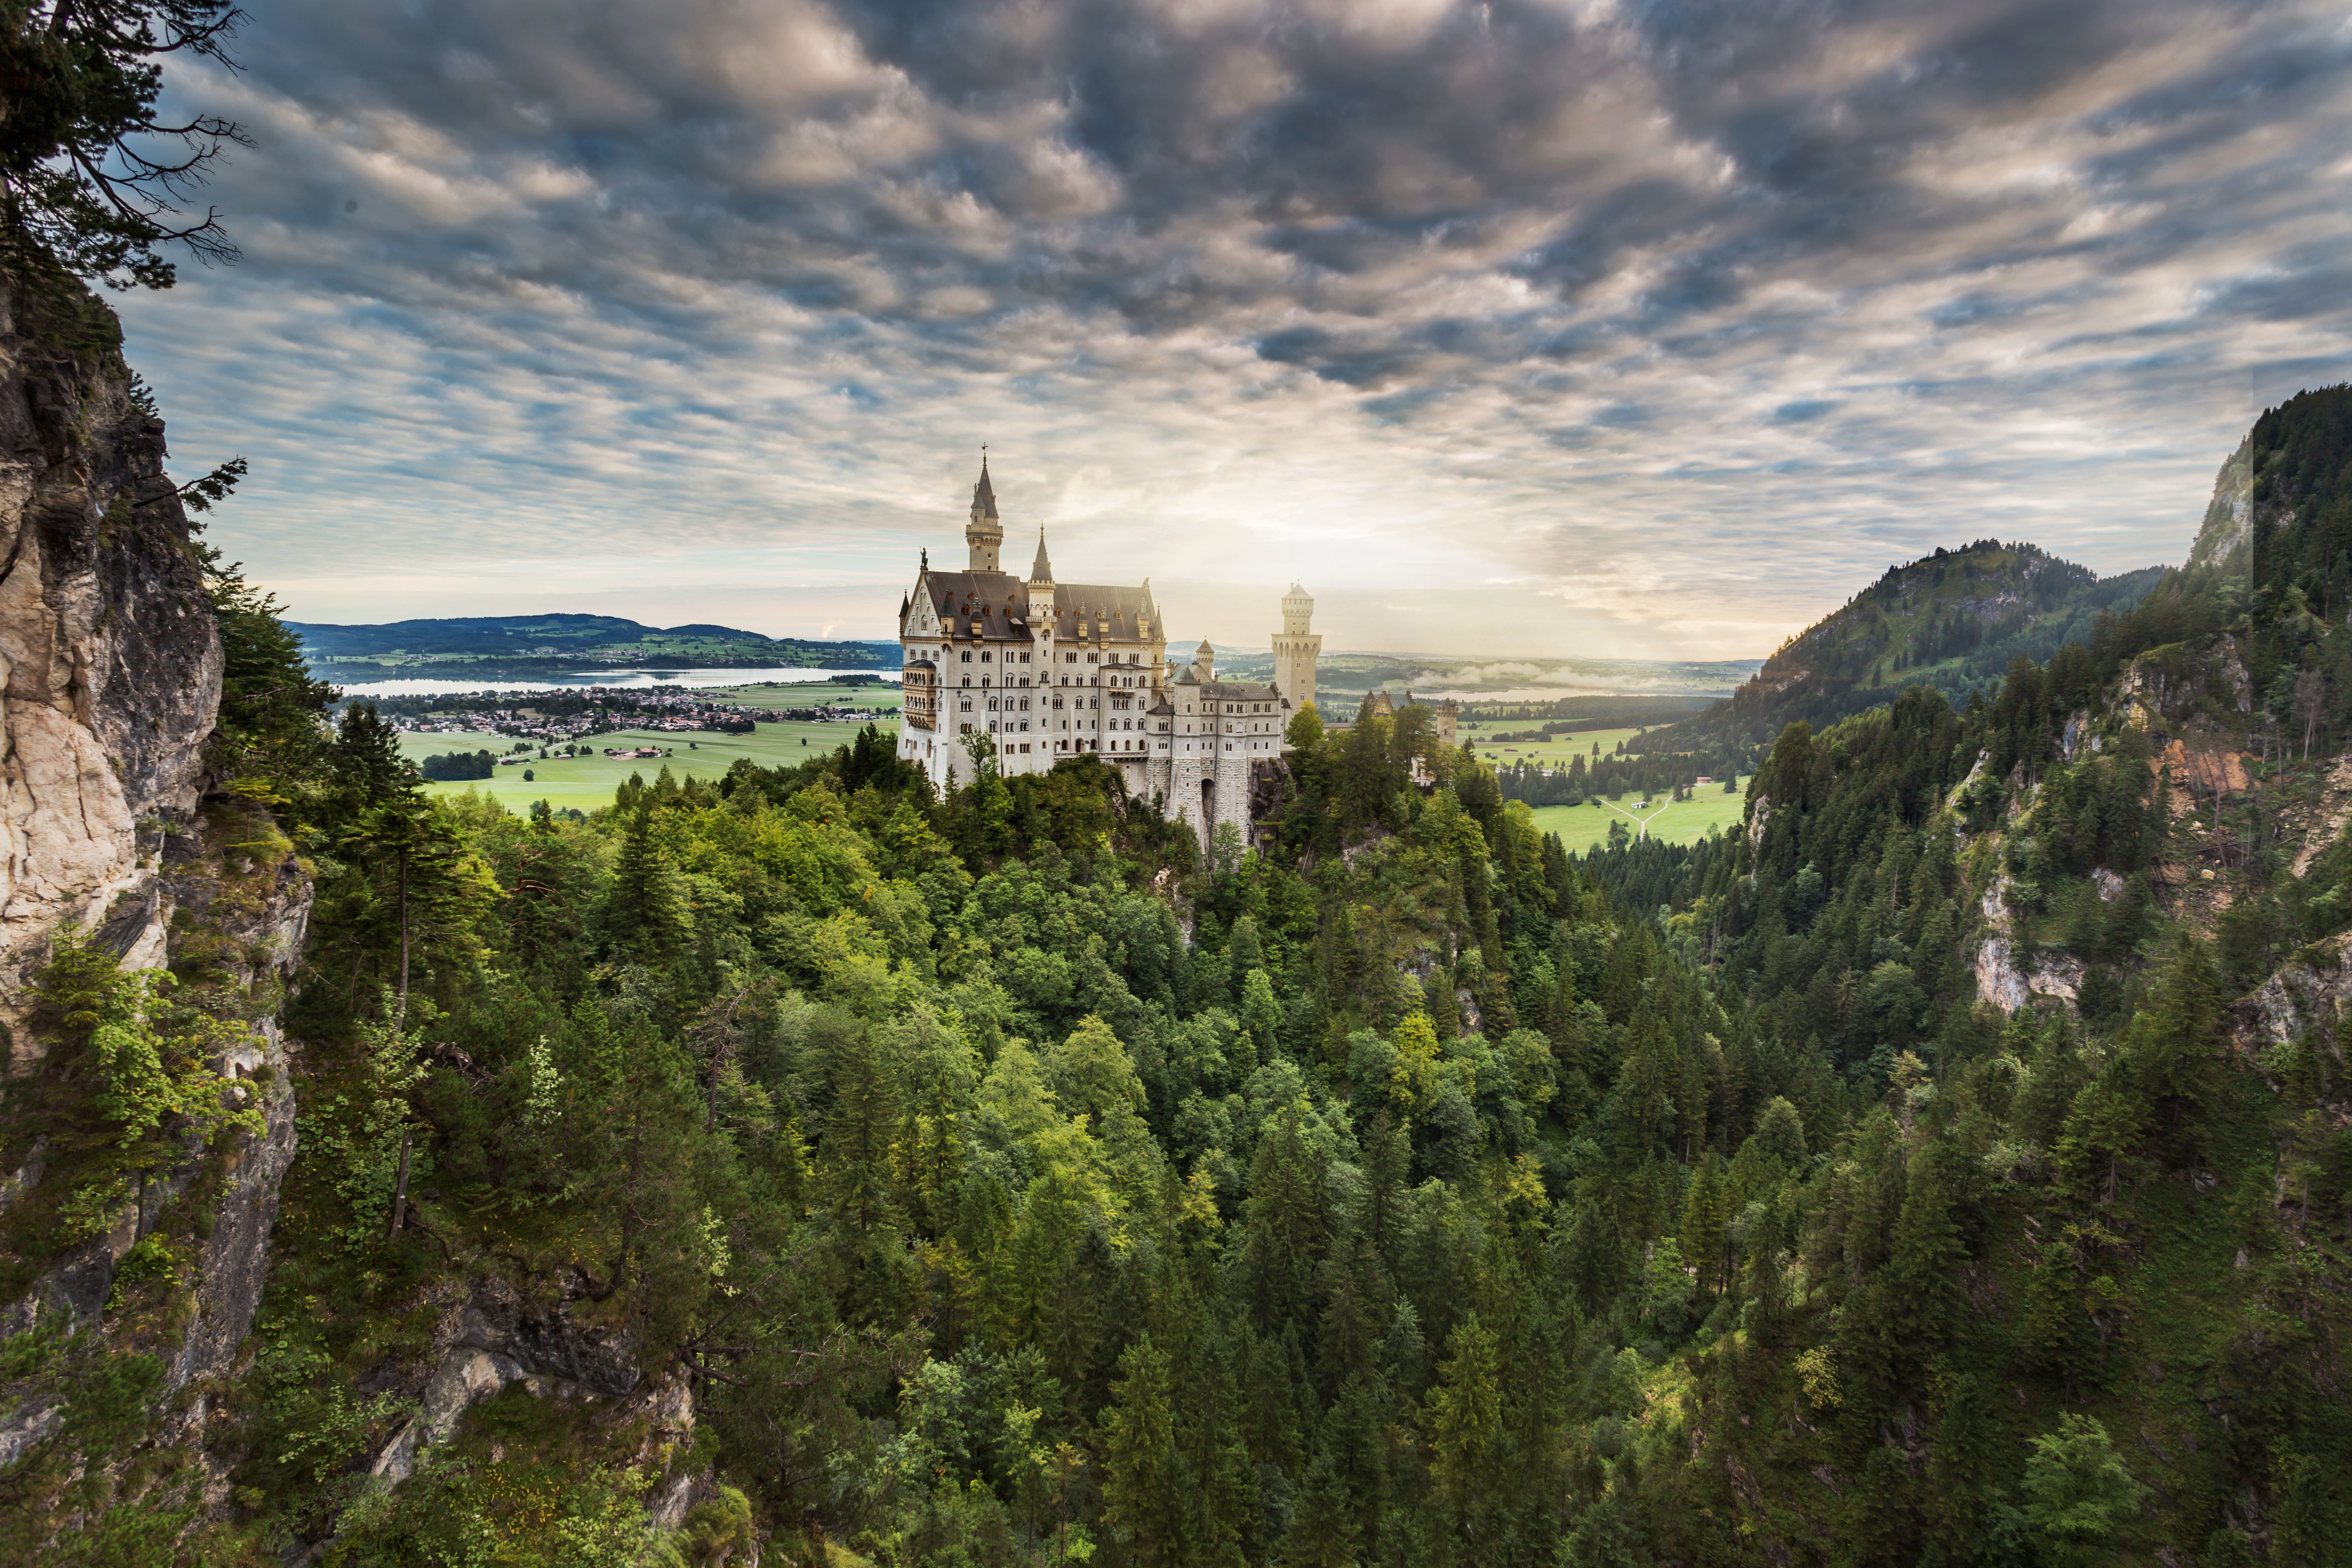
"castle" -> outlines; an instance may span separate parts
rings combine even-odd
[[[1216,679],[1213,650],[1204,639],[1186,667],[1168,660],[1165,630],[1148,580],[1135,587],[1057,583],[1042,534],[1026,580],[1000,569],[1003,531],[984,457],[966,529],[969,562],[961,572],[933,568],[925,551],[915,585],[900,606],[905,697],[898,752],[942,790],[975,777],[972,738],[985,735],[1003,774],[1044,773],[1066,757],[1091,753],[1119,771],[1129,791],[1192,823],[1205,847],[1217,826],[1231,821],[1247,834],[1254,783],[1280,757],[1289,718],[1313,698],[1321,637],[1308,630],[1314,602],[1296,583],[1281,602],[1283,629],[1274,636],[1275,679],[1265,684]]]

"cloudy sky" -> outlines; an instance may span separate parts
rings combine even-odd
[[[214,533],[308,620],[576,609],[808,636],[886,637],[919,546],[954,562],[980,446],[987,443],[1016,555],[1042,524],[1066,581],[1151,579],[1179,635],[1260,641],[1294,575],[1316,592],[1330,647],[1444,652],[1757,657],[1897,560],[1986,535],[2034,541],[2105,573],[2181,557],[2219,462],[2263,404],[2352,374],[2352,20],[2340,4],[2085,0],[250,0],[240,75],[178,70],[180,99],[239,118],[256,139],[214,188],[246,260],[124,305],[132,359],[160,389],[184,473],[241,452],[255,472]]]

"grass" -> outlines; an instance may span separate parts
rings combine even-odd
[[[838,686],[828,683],[769,683],[730,687],[698,687],[691,689],[696,694],[722,702],[757,708],[805,708],[828,702],[879,713],[898,711],[903,693],[898,686]]]
[[[539,761],[534,750],[530,762],[499,769],[491,779],[426,784],[430,793],[457,794],[475,788],[519,812],[542,797],[556,808],[587,811],[612,804],[615,788],[635,773],[649,781],[666,765],[680,782],[690,776],[716,781],[737,759],[747,757],[763,766],[797,763],[852,742],[861,726],[843,723],[759,723],[752,734],[684,733],[631,730],[596,735],[588,743],[596,749],[658,746],[670,754],[658,759],[607,759],[602,755]],[[447,752],[488,750],[504,756],[514,742],[508,737],[478,732],[401,735],[402,754],[413,762]],[[520,776],[527,770],[535,775],[529,783]]]
[[[1465,723],[1457,732],[1457,739],[1475,742],[1479,758],[1496,766],[1530,760],[1550,764],[1562,764],[1576,754],[1592,760],[1594,742],[1600,742],[1601,757],[1614,755],[1617,743],[1643,732],[1632,728],[1591,731],[1555,735],[1540,742],[1497,742],[1490,739],[1494,735],[1538,728],[1540,721],[1487,721],[1476,727]]]
[[[1712,829],[1733,830],[1741,821],[1745,806],[1744,783],[1740,793],[1726,795],[1720,783],[1700,788],[1692,800],[1665,805],[1647,822],[1650,837],[1670,843],[1694,842]],[[1559,834],[1566,849],[1576,854],[1604,842],[1611,822],[1625,822],[1630,833],[1639,831],[1635,825],[1608,805],[1538,807],[1533,814],[1539,832]],[[1635,795],[1612,804],[1643,817],[1650,815],[1637,809]]]

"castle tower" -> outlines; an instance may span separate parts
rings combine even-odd
[[[975,572],[996,572],[1003,535],[984,453],[982,469],[974,489],[967,531],[970,556],[969,570]]]
[[[1315,700],[1318,664],[1322,637],[1308,630],[1315,601],[1296,581],[1281,602],[1283,630],[1273,637],[1274,666],[1272,683],[1288,701],[1293,712]]]
[[[1197,647],[1192,668],[1192,672],[1196,679],[1204,685],[1213,681],[1214,658],[1213,649],[1208,639],[1204,638]]]

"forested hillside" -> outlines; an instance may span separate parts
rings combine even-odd
[[[2069,642],[2087,642],[2100,615],[2126,611],[2155,585],[2164,570],[2154,566],[2105,579],[2029,544],[1985,540],[1897,566],[1773,654],[1755,678],[1703,714],[1642,740],[1642,750],[1694,751],[1768,744],[1785,724],[1801,721],[1819,728],[1888,702],[1915,684],[1936,688],[1954,705],[1965,704],[1973,689],[1998,682],[2014,658],[2045,661]]]
[[[895,667],[899,656],[897,643],[777,638],[723,626],[697,623],[661,629],[621,617],[576,614],[415,619],[373,625],[287,623],[311,660],[340,679],[370,680],[424,661],[451,667],[441,673],[494,679],[524,674],[556,675],[598,668],[697,665],[734,668],[767,665],[865,669]]]
[[[737,768],[716,786],[641,779],[583,822],[421,795],[364,706],[331,734],[268,605],[223,578],[228,757],[320,888],[292,1030],[300,1131],[257,1331],[191,1432],[159,1438],[152,1353],[48,1328],[6,1343],[12,1391],[60,1414],[5,1470],[0,1552],[95,1562],[1037,1563],[2343,1563],[2352,1549],[2352,1414],[2344,1398],[2352,1172],[2338,1005],[2352,990],[2352,848],[2336,838],[2352,800],[2352,633],[2309,614],[2301,565],[2272,581],[2189,573],[1960,711],[1930,688],[1827,729],[1777,736],[1736,836],[1567,857],[1470,752],[1436,745],[1419,708],[1330,737],[1305,712],[1262,846],[1194,840],[1087,761],[932,799],[878,735],[794,769]],[[45,980],[48,1114],[82,1146],[180,1136],[197,1108],[142,1089],[150,984],[79,949]],[[207,1195],[163,1213],[106,1306],[109,1322],[168,1321]],[[2332,503],[2324,482],[2281,501],[2267,538],[2294,549]]]

